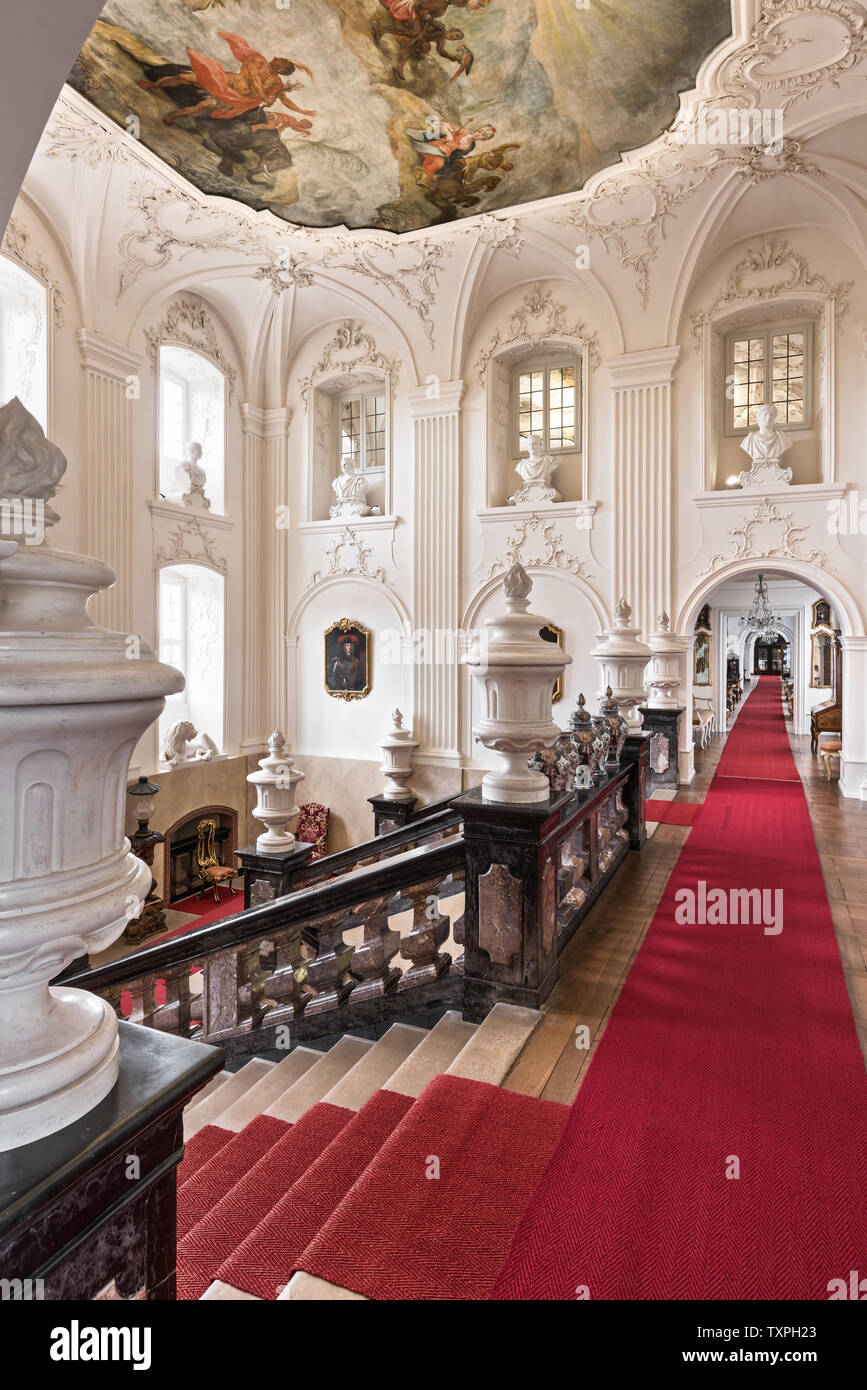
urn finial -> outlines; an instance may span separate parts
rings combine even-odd
[[[510,600],[526,600],[532,588],[532,581],[520,563],[515,562],[505,576],[503,585],[506,598]]]

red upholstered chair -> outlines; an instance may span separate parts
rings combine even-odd
[[[330,809],[316,802],[303,804],[300,808],[296,836],[298,840],[315,845],[311,860],[318,860],[327,854],[327,838]]]

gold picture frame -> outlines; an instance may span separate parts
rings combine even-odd
[[[367,627],[356,620],[344,618],[332,624],[324,633],[324,686],[326,693],[335,698],[346,700],[364,699],[371,690],[372,635]]]
[[[539,634],[544,640],[557,644],[562,650],[564,634],[563,630],[553,623],[546,623],[539,629]],[[557,679],[552,697],[552,703],[557,703],[562,699],[563,691],[563,679],[562,674]]]
[[[693,653],[694,657],[693,684],[697,687],[708,687],[712,685],[712,669],[711,665],[712,645],[712,638],[710,632],[698,632],[695,636],[694,649]]]

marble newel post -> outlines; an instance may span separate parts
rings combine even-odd
[[[487,801],[524,803],[545,802],[551,793],[548,778],[526,766],[531,754],[554,743],[561,732],[551,717],[553,688],[572,658],[539,635],[545,619],[528,611],[532,582],[520,564],[515,564],[504,579],[505,614],[486,620],[484,637],[463,659],[477,683],[482,700],[483,712],[472,728],[477,741],[499,754],[504,767],[484,774],[481,792]]]
[[[602,633],[598,642],[591,654],[601,667],[600,700],[608,685],[612,690],[612,696],[627,721],[627,737],[638,735],[642,733],[642,719],[639,709],[644,699],[644,672],[651,658],[651,649],[638,640],[639,628],[632,626],[632,609],[622,597],[615,608],[615,621],[613,627]]]
[[[294,766],[285,737],[278,729],[269,736],[269,753],[259,761],[259,768],[246,778],[257,792],[257,804],[251,814],[267,828],[258,837],[255,845],[234,851],[244,872],[244,908],[260,906],[290,892],[294,881],[309,861],[314,846],[296,840],[293,832],[300,812],[296,804],[295,787],[306,776]]]
[[[410,821],[418,799],[406,784],[412,774],[413,754],[419,743],[412,736],[412,731],[403,727],[403,715],[399,709],[394,709],[392,716],[392,727],[380,746],[383,754],[383,762],[380,769],[387,782],[382,792],[368,800],[374,812],[375,834],[380,835],[396,829]]]
[[[11,531],[0,542],[0,778],[4,791],[0,807],[0,1150],[14,1149],[62,1129],[96,1106],[118,1077],[118,1023],[110,1005],[94,993],[48,984],[76,957],[105,950],[140,911],[151,884],[151,869],[131,853],[123,828],[129,759],[141,734],[161,714],[165,696],[183,689],[181,673],[159,663],[145,642],[132,659],[125,634],[95,626],[87,611],[88,599],[115,584],[114,571],[103,561],[52,549],[45,540],[35,545]],[[50,504],[66,469],[66,461],[19,400],[0,408],[0,495],[37,511],[48,528],[59,519]]]

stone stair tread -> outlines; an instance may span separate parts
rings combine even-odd
[[[308,1109],[321,1100],[353,1066],[375,1046],[372,1041],[345,1034],[298,1080],[284,1091],[263,1113],[294,1125]]]
[[[316,1276],[298,1270],[278,1297],[278,1301],[340,1301],[344,1300],[369,1301],[366,1297]],[[211,1297],[252,1297],[233,1290],[230,1294],[213,1294],[208,1290]]]
[[[501,1085],[541,1018],[540,1010],[499,1002],[490,1011],[461,1051],[447,1069],[448,1075],[496,1085]]]
[[[199,1104],[211,1095],[216,1090],[225,1084],[231,1074],[223,1070],[214,1075],[211,1079],[196,1095],[195,1100],[190,1104],[190,1109]]]
[[[187,1141],[205,1125],[215,1123],[218,1116],[251,1087],[259,1081],[274,1068],[275,1064],[264,1059],[254,1058],[228,1077],[224,1084],[204,1100],[189,1107],[184,1116],[184,1136]]]
[[[252,1301],[262,1301],[255,1295],[236,1289],[220,1280],[215,1280],[201,1296],[201,1300]]]
[[[377,1090],[387,1086],[389,1080],[427,1036],[427,1029],[396,1022],[377,1040],[372,1049],[353,1066],[322,1099],[328,1103],[359,1111]]]
[[[458,1011],[448,1011],[387,1081],[384,1088],[416,1099],[433,1078],[447,1069],[476,1032],[477,1025],[464,1021]]]
[[[298,1047],[292,1051],[226,1109],[215,1122],[220,1127],[237,1133],[251,1120],[263,1112],[322,1058],[323,1054],[313,1048]]]

